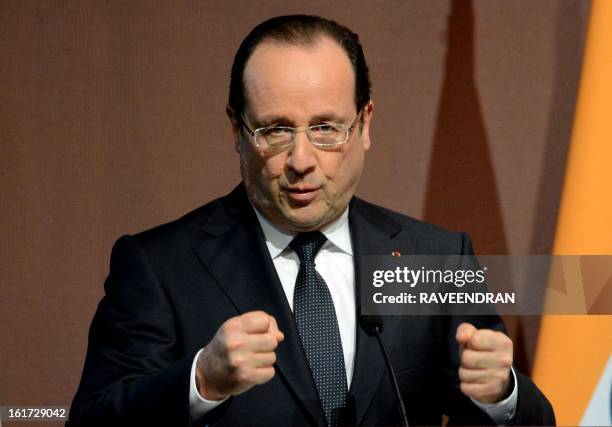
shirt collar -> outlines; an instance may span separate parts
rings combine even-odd
[[[323,227],[320,231],[329,240],[324,246],[329,248],[329,243],[334,247],[343,252],[349,255],[353,255],[348,218],[348,206],[345,210],[337,219]],[[270,255],[274,259],[282,253],[293,239],[297,233],[293,233],[285,231],[273,224],[252,205],[262,229]]]

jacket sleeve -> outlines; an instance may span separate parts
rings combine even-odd
[[[111,257],[110,272],[105,284],[105,294],[99,305],[90,328],[87,354],[81,382],[71,408],[68,426],[121,425],[169,425],[184,426],[190,424],[189,407],[189,381],[192,362],[195,355],[179,355],[175,320],[172,307],[143,250],[132,237],[124,236],[115,243]]]
[[[475,405],[465,396],[460,391],[458,373],[459,360],[458,347],[454,339],[454,335],[457,328],[462,322],[468,322],[473,324],[479,329],[483,328],[496,330],[507,333],[500,315],[495,314],[484,316],[449,316],[449,332],[446,366],[450,367],[445,372],[447,378],[453,386],[448,398],[449,425],[490,425],[494,423],[487,414]],[[545,396],[529,378],[521,373],[514,367],[517,376],[518,398],[515,414],[511,421],[512,425],[521,426],[525,425],[532,426],[540,425],[547,426],[552,426],[556,424],[554,413],[551,405]],[[462,232],[461,237],[461,255],[474,255],[470,238]]]

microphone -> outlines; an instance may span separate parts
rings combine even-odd
[[[398,402],[403,427],[409,427],[405,408],[394,371],[390,362],[388,354],[383,344],[380,334],[383,330],[384,323],[382,317],[378,314],[370,314],[368,315],[362,314],[362,307],[360,307],[359,314],[359,321],[366,333],[370,336],[375,336],[378,342],[384,358],[387,369],[389,373],[396,398]],[[376,311],[370,310],[374,313]]]

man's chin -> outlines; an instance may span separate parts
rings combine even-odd
[[[285,219],[286,221],[293,231],[304,232],[318,230],[335,219],[336,218],[330,216],[328,211],[324,213],[318,212],[312,212],[308,207],[293,209],[289,212],[286,212]]]

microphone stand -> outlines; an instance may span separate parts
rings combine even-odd
[[[378,326],[375,326],[372,332],[375,336],[379,344],[385,360],[385,363],[391,379],[395,394],[399,404],[400,413],[402,420],[402,425],[405,427],[409,427],[407,416],[403,400],[402,400],[399,388],[395,374],[390,362],[387,352],[386,352],[380,335]]]

